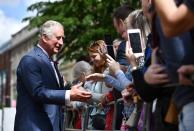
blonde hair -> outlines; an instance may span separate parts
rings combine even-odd
[[[91,42],[90,46],[88,48],[89,53],[90,52],[100,53],[103,52],[101,53],[106,53],[105,47],[106,45],[104,41],[102,40],[99,40]],[[99,51],[100,51],[101,52],[99,52]],[[104,54],[102,54],[102,55],[103,55]]]
[[[150,34],[151,30],[151,26],[149,22],[149,21],[146,16],[145,17],[142,9],[137,9],[139,10],[135,10],[128,15],[128,16],[124,21],[125,24],[128,29],[133,28],[131,29],[135,28],[133,29],[137,28],[140,29],[143,40],[143,45],[145,49],[145,44],[147,41],[147,36]]]

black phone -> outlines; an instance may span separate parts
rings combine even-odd
[[[114,48],[113,50],[113,45],[107,45],[107,51],[110,56],[114,59],[115,59]]]
[[[114,59],[115,59],[115,55],[113,47],[113,42],[111,36],[112,35],[106,34],[104,36],[104,40],[106,44],[108,54]]]

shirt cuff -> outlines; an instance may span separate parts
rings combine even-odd
[[[65,102],[67,106],[71,105],[70,100],[70,90],[66,90],[65,97]]]

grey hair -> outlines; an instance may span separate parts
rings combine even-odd
[[[79,79],[79,77],[83,74],[81,73],[85,73],[87,75],[91,73],[92,73],[92,67],[88,62],[84,61],[80,61],[76,63],[73,68],[73,74],[75,79]]]
[[[51,36],[53,35],[53,28],[57,26],[63,28],[63,25],[60,23],[56,21],[52,20],[49,20],[45,22],[41,27],[39,32],[40,36],[44,35]]]

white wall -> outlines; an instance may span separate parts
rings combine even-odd
[[[3,131],[13,131],[14,129],[14,124],[16,109],[14,108],[4,108],[4,114],[3,127]],[[0,131],[2,131],[2,110],[0,110]]]

